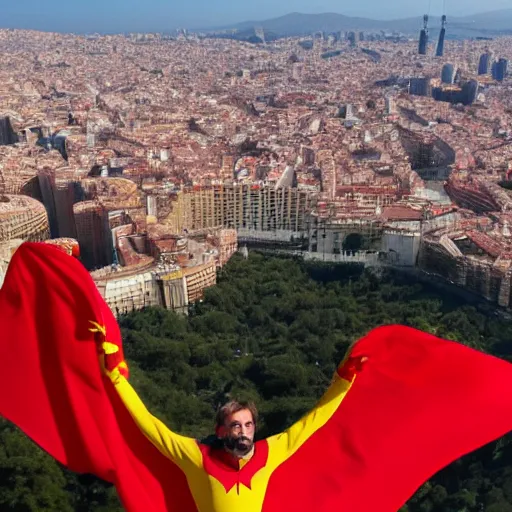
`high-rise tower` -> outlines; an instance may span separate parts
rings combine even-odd
[[[456,71],[452,63],[448,63],[443,66],[441,74],[441,79],[443,83],[448,84],[454,84],[455,72]]]
[[[478,74],[480,75],[484,75],[489,73],[490,61],[491,61],[490,54],[487,52],[483,54],[480,57],[478,68]]]
[[[506,76],[507,76],[508,60],[504,58],[501,58],[493,64],[493,78],[498,81],[503,81]]]
[[[441,31],[440,31],[438,43],[436,52],[436,56],[440,57],[443,56],[444,52],[444,45],[446,30],[446,15],[443,15],[441,21]]]
[[[423,18],[423,28],[420,33],[419,45],[419,49],[418,51],[420,55],[426,55],[428,46],[428,22],[429,18],[428,14],[425,14]]]

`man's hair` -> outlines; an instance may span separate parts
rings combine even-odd
[[[231,400],[218,409],[216,416],[216,427],[220,427],[225,425],[226,420],[229,416],[242,410],[249,410],[252,415],[254,424],[256,425],[258,418],[258,414],[256,406],[253,401],[245,401]]]

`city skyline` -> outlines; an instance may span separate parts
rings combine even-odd
[[[112,0],[107,3],[94,0],[80,4],[65,4],[50,12],[45,4],[29,0],[23,4],[13,3],[2,7],[2,28],[32,29],[45,31],[86,33],[91,32],[109,33],[132,32],[160,32],[169,31],[179,28],[213,28],[248,21],[260,21],[285,15],[294,12],[313,14],[332,12],[350,16],[385,20],[418,17],[429,11],[433,17],[444,12],[449,16],[469,16],[475,14],[510,8],[510,2],[506,0],[492,0],[483,7],[481,3],[476,1],[452,0],[448,2],[437,0],[423,5],[400,0],[389,5],[370,0],[363,0],[355,5],[347,3],[340,4],[331,0],[322,0],[313,7],[304,0],[276,3],[269,0],[262,0],[257,5],[237,4],[224,0],[213,5],[205,0],[196,0],[185,5],[173,6],[162,0],[151,0],[143,5],[135,0],[122,1]]]

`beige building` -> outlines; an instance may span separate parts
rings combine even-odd
[[[166,218],[162,218],[157,214],[158,219],[170,228],[172,232],[177,233],[221,226],[236,229],[242,228],[259,231],[285,230],[297,232],[306,230],[306,214],[311,208],[313,193],[290,187],[279,188],[272,185],[242,184],[230,184],[228,185],[215,185],[211,187],[198,187],[178,192],[169,207],[171,209]]]

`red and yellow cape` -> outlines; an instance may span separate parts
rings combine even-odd
[[[90,321],[104,327],[106,340],[121,346],[119,327],[87,272],[78,261],[51,245],[26,243],[14,255],[0,293],[0,414],[16,424],[41,447],[73,471],[93,473],[115,484],[126,510],[140,512],[167,512],[257,510],[272,512],[283,510],[303,511],[396,512],[425,480],[455,459],[512,430],[512,364],[456,344],[400,325],[376,328],[352,347],[350,357],[369,357],[362,370],[354,377],[342,366],[319,405],[286,432],[257,444],[255,459],[234,475],[225,474],[229,469],[216,466],[206,447],[182,437],[194,459],[206,476],[199,482],[176,454],[151,437],[151,422],[157,422],[143,407],[126,379],[122,376],[114,382],[101,374]],[[180,436],[171,432],[170,443]],[[161,424],[162,433],[170,432]]]

